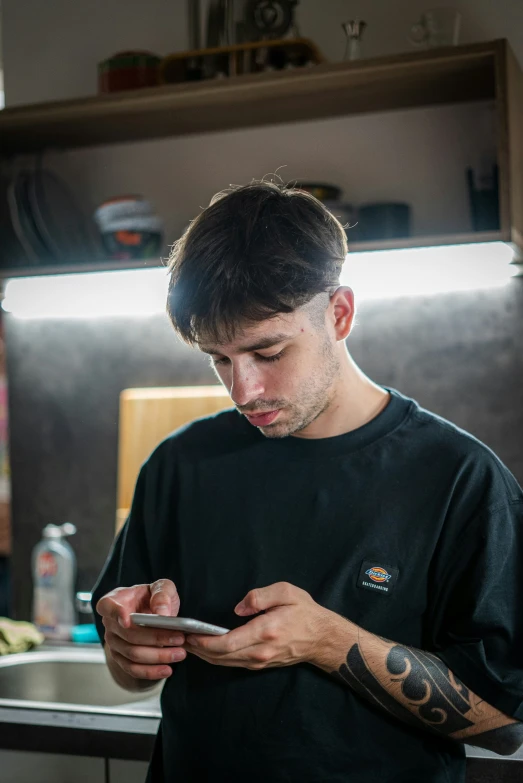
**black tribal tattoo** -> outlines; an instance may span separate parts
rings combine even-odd
[[[364,659],[359,647],[356,643],[349,650],[346,661],[339,669],[338,675],[357,692],[411,725],[419,727],[421,722],[442,734],[449,735],[474,725],[464,716],[472,710],[469,691],[436,656],[395,644],[390,650],[386,659],[386,667],[391,683],[400,683],[403,704],[386,690],[369,668]]]
[[[436,655],[397,644],[359,629],[358,642],[351,646],[343,664],[333,674],[370,702],[417,729],[424,728],[443,736],[491,750],[502,755],[510,755],[516,752],[523,742],[523,723],[511,718],[490,705],[467,688]]]

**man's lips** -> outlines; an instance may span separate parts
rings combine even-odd
[[[258,427],[262,426],[266,426],[274,421],[278,415],[281,409],[277,409],[272,411],[259,414],[244,414],[250,423]]]

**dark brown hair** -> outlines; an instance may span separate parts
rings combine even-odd
[[[189,226],[173,248],[169,263],[170,277],[167,311],[175,329],[183,340],[193,345],[204,339],[217,343],[233,339],[239,326],[267,319],[281,313],[288,313],[307,303],[318,294],[338,285],[340,272],[347,250],[345,231],[339,222],[317,199],[302,191],[271,182],[262,181],[218,193],[211,202]]]

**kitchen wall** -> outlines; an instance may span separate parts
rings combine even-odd
[[[108,552],[114,532],[116,492],[118,399],[123,387],[203,384],[215,382],[205,357],[178,342],[165,315],[135,319],[119,318],[81,321],[25,320],[6,317],[11,410],[14,536],[13,572],[16,616],[28,617],[31,596],[30,553],[45,523],[72,521],[79,527],[74,543],[79,558],[79,588],[90,588]],[[523,409],[520,402],[523,383],[523,356],[521,350],[523,299],[523,278],[513,279],[504,289],[363,303],[348,347],[365,372],[380,383],[388,384],[417,399],[424,406],[455,422],[489,444],[523,483]]]

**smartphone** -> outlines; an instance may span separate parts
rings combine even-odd
[[[168,630],[175,630],[189,633],[215,635],[223,635],[228,633],[229,629],[203,622],[190,618],[177,617],[143,613],[132,613],[130,616],[132,622],[143,627],[151,627],[160,628]]]

